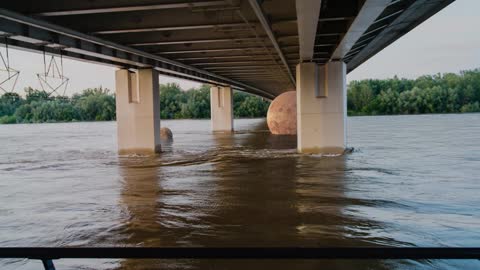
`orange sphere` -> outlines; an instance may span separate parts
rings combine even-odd
[[[162,127],[160,130],[160,136],[161,140],[168,141],[172,141],[173,139],[173,134],[171,130],[167,127]]]
[[[270,130],[272,134],[281,135],[295,135],[297,132],[297,123],[296,96],[296,91],[289,91],[283,93],[274,99],[271,103],[268,110],[267,115],[267,123]]]

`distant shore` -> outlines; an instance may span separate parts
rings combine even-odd
[[[422,76],[416,79],[393,78],[384,80],[372,79],[350,82],[348,86],[347,97],[348,116],[391,115],[469,113],[480,112],[480,68],[468,71],[463,71],[458,74],[451,73]],[[30,88],[25,89],[25,97],[12,93],[6,93],[0,96],[0,124],[29,123],[46,123],[92,121],[110,121],[116,119],[115,96],[110,90],[101,88],[86,89],[81,92],[70,97],[51,97],[46,92]],[[161,119],[210,119],[210,86],[206,85],[193,89],[183,90],[176,84],[160,85],[160,113]],[[260,97],[241,92],[235,91],[233,97],[235,118],[250,118],[265,117],[270,103]]]
[[[33,123],[96,121],[108,121],[116,119],[115,96],[110,90],[101,88],[86,89],[81,92],[70,97],[53,97],[44,91],[29,88],[25,89],[25,98],[15,93],[6,93],[0,96],[0,124]],[[184,91],[176,84],[160,85],[160,115],[162,119],[210,119],[210,86],[204,85],[199,88]],[[270,103],[261,98],[247,93],[235,91],[233,97],[235,117],[246,118],[265,117]]]

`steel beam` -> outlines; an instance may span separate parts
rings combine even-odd
[[[128,46],[143,46],[166,45],[185,44],[206,43],[230,42],[258,42],[260,41],[264,38],[262,37],[259,39],[255,37],[250,37],[252,38],[236,38],[214,39],[192,40],[188,40],[166,41],[152,42],[140,43],[136,43],[128,44]]]
[[[200,53],[204,54],[205,53],[223,52],[244,51],[254,51],[260,50],[264,51],[266,47],[260,47],[256,46],[258,47],[252,47],[232,48],[226,48],[214,49],[194,50],[190,50],[170,51],[165,51],[153,53],[156,54],[160,55],[177,54]],[[268,47],[267,47],[267,49],[272,49]]]
[[[255,55],[237,55],[217,56],[213,56],[197,57],[193,57],[177,58],[174,60],[181,61],[189,61],[206,60],[225,59],[245,58],[249,59],[262,60],[270,60],[272,59],[262,54],[259,54]]]
[[[103,35],[116,34],[134,33],[149,32],[174,31],[192,30],[205,29],[220,29],[234,27],[240,27],[246,25],[243,21],[238,23],[211,24],[187,25],[159,26],[157,27],[131,28],[117,29],[99,30],[91,31],[91,34]],[[342,21],[354,19],[351,17],[335,17],[333,18],[321,18],[318,20],[319,22]],[[287,23],[297,23],[297,20],[285,20],[283,21],[278,21],[272,24],[272,28]]]
[[[234,77],[235,79],[246,80],[260,80],[258,81],[263,80],[261,81],[267,80],[271,80],[280,81],[281,79],[282,78],[274,77],[256,77],[246,76],[243,76],[239,77]]]
[[[270,70],[260,70],[259,69],[258,74],[245,73],[225,72],[220,72],[222,75],[230,77],[235,77],[237,78],[242,76],[257,77],[267,76],[276,77],[284,81],[285,81],[285,78],[284,73],[267,72]]]
[[[92,34],[104,35],[113,34],[136,33],[149,32],[172,31],[190,30],[207,29],[220,29],[224,28],[244,26],[244,23],[229,23],[225,24],[212,24],[194,25],[172,26],[161,27],[141,28],[122,29],[108,30],[101,30],[92,32]]]
[[[295,87],[296,84],[295,79],[284,55],[271,28],[270,24],[257,0],[249,0],[249,2],[257,17],[262,25],[270,40],[278,54],[280,58],[287,70],[290,80]]]
[[[139,67],[134,65],[129,65],[125,63],[115,62],[115,61],[77,53],[63,50],[61,55],[65,58],[76,60],[80,60],[84,62],[95,64],[101,64],[117,68],[136,69]],[[41,46],[30,43],[24,41],[9,39],[9,47],[17,49],[37,53],[45,53],[53,55],[57,55],[59,52],[59,48],[54,48],[47,46]],[[211,84],[214,81],[198,78],[192,78],[192,77],[176,73],[176,74],[164,72],[165,71],[158,70],[159,74],[163,75],[182,79],[191,80],[201,83]],[[4,41],[0,38],[0,45],[4,45]]]
[[[405,11],[379,33],[359,52],[353,56],[351,60],[349,59],[347,66],[347,73],[353,70],[364,62],[408,32],[433,15],[455,1],[453,0],[440,0],[436,1],[424,0],[416,0]],[[401,22],[409,22],[408,25]]]
[[[264,65],[258,66],[253,65],[249,66],[234,66],[216,67],[206,67],[202,69],[209,70],[245,70],[260,69],[264,69],[270,67],[274,67],[277,65]]]
[[[313,58],[314,48],[320,14],[321,4],[321,0],[296,0],[296,5],[297,21],[300,48],[299,52],[300,56],[300,61],[309,61]]]
[[[149,66],[166,73],[200,79],[214,83],[226,84],[260,95],[272,97],[273,94],[241,82],[234,80],[200,69],[178,62],[121,45],[84,34],[56,25],[26,16],[4,9],[0,9],[0,31],[12,34],[14,39],[31,43],[48,44],[52,44],[63,47],[65,51],[67,51],[117,62],[126,65],[141,67]]]
[[[213,38],[198,37],[197,38],[189,36],[187,40],[186,37],[170,40],[168,39],[158,40],[157,36],[152,40],[138,41],[135,43],[126,44],[129,46],[143,46],[166,45],[188,44],[211,43],[222,43],[226,42],[243,43],[259,43],[269,39],[265,36],[253,36],[235,37],[231,37],[231,35],[227,35],[226,37],[216,38],[218,36],[209,36]],[[285,36],[280,36],[277,40],[285,43],[290,40],[291,41],[297,41],[298,37],[297,35],[287,35]]]
[[[324,17],[318,18],[318,22],[322,22],[341,21],[346,21],[354,19],[354,17],[336,16],[332,17]],[[282,20],[273,22],[271,25],[274,27],[281,24],[288,23],[293,23],[297,24],[299,20],[295,19],[291,19],[289,20]]]
[[[38,13],[34,15],[41,16],[63,16],[78,15],[93,14],[106,13],[125,12],[140,11],[149,10],[170,9],[187,8],[219,6],[227,4],[223,1],[192,1],[190,2],[176,3],[166,4],[144,5],[139,5],[116,7],[97,8],[87,9],[78,9],[55,11],[50,11]]]
[[[280,79],[275,77],[256,77],[258,78],[252,77],[235,77],[235,79],[239,79],[249,81],[256,80],[265,82],[263,81],[280,81]]]
[[[196,66],[209,66],[228,65],[235,65],[254,64],[278,64],[273,61],[265,60],[255,61],[257,60],[254,60],[250,61],[230,61],[214,62],[210,62],[194,63],[189,65]]]
[[[415,260],[438,259],[450,260],[467,259],[476,260],[480,259],[480,248],[470,247],[332,247],[250,247],[245,247],[157,247],[40,247],[0,247],[0,259],[72,259],[151,259],[200,260],[232,260],[231,263],[236,263],[240,260],[273,260],[280,262],[287,260],[355,260],[391,260],[408,259]]]
[[[331,60],[335,61],[343,59],[348,53],[353,46],[369,27],[379,16],[391,2],[391,0],[366,0],[361,8],[359,13],[356,17],[345,35],[340,43],[337,47],[332,55]]]
[[[227,75],[255,75],[253,76],[260,75],[275,75],[283,77],[283,75],[270,72],[269,70],[257,71],[249,71],[245,70],[243,71],[224,71],[218,72],[216,73]]]
[[[266,72],[258,73],[241,73],[225,72],[219,73],[226,76],[254,76],[252,77],[259,76],[271,76],[281,78],[285,77],[281,74],[269,73],[265,71]]]

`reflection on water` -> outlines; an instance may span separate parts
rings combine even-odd
[[[163,145],[164,152],[157,157],[125,156],[118,157],[115,152],[113,123],[94,123],[0,126],[0,139],[8,142],[5,152],[0,154],[0,171],[3,176],[0,182],[0,246],[93,246],[198,247],[287,246],[315,247],[406,246],[474,246],[480,244],[480,223],[477,173],[480,159],[478,139],[480,128],[480,115],[453,115],[449,116],[384,117],[349,118],[349,144],[359,150],[345,156],[327,157],[295,154],[296,137],[270,135],[263,120],[238,120],[235,134],[210,134],[208,121],[163,121],[174,133],[173,143]],[[58,269],[254,269],[472,269],[480,267],[479,261],[433,261],[263,260],[259,261],[199,260],[129,260],[111,261],[60,260]],[[20,260],[2,260],[0,266],[7,269],[37,269],[35,262]],[[456,141],[453,153],[445,143],[451,142],[451,136],[463,136],[463,140]],[[47,135],[57,133],[61,144],[52,145]],[[31,144],[33,150],[19,145]]]
[[[198,246],[202,247],[249,246],[374,246],[377,238],[349,232],[348,226],[375,227],[375,222],[350,217],[342,213],[342,206],[349,203],[343,199],[346,157],[324,158],[296,155],[295,150],[296,137],[286,136],[273,136],[266,132],[253,132],[239,138],[226,134],[213,134],[214,150],[202,154],[201,158],[186,159],[176,163],[168,160],[167,154],[160,158],[122,158],[120,162],[124,185],[122,201],[129,214],[125,223],[128,227],[129,244],[145,246]],[[201,260],[160,261],[150,260],[124,260],[118,269],[149,269],[156,268],[167,269],[186,268],[209,269],[213,267],[221,269],[316,269],[323,267],[343,269],[355,263],[356,269],[384,269],[384,263],[376,261],[328,261],[295,260],[283,261],[265,260],[261,261]],[[264,123],[260,123],[255,129],[262,130]],[[169,169],[179,174],[168,174]],[[178,169],[187,165],[196,167]],[[344,235],[353,235],[347,239]],[[284,148],[288,151],[277,151]]]

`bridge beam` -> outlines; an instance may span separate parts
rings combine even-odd
[[[317,32],[317,28],[319,21],[320,12],[321,6],[321,0],[296,0],[297,21],[298,27],[299,38],[300,52],[300,61],[311,61],[313,57],[314,52],[315,40]]]
[[[335,62],[330,62],[325,65],[320,66],[314,63],[301,63],[297,65],[297,144],[298,152],[305,153],[338,154],[343,153],[346,147],[346,64],[340,61]]]
[[[211,118],[211,128],[213,132],[233,132],[233,92],[231,87],[226,87],[212,86],[210,89]]]
[[[333,53],[331,57],[332,60],[340,60],[344,58],[353,46],[358,40],[366,31],[378,17],[392,1],[390,0],[366,0],[357,16],[350,26],[347,33],[345,35],[342,40]]]
[[[139,154],[152,154],[159,153],[161,149],[160,136],[160,118],[159,89],[158,72],[153,69],[141,69],[134,73],[124,69],[116,70],[116,107],[117,129],[118,150],[120,154],[128,154],[132,153]]]
[[[142,5],[119,6],[96,8],[87,8],[81,9],[61,10],[40,12],[34,15],[41,16],[67,16],[74,15],[97,14],[106,13],[127,12],[153,10],[172,9],[187,8],[187,9],[204,7],[219,6],[226,5],[225,1],[198,1],[194,2],[189,2],[164,4]]]

